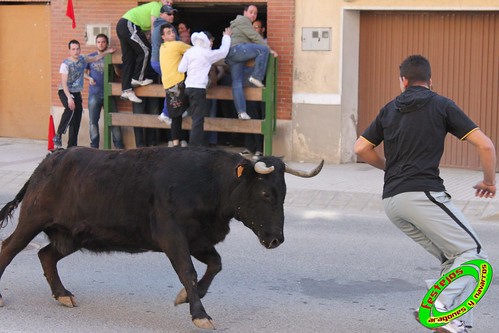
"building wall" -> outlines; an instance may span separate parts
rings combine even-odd
[[[358,130],[363,131],[376,116],[382,106],[400,92],[398,77],[400,63],[410,54],[421,54],[430,60],[432,67],[432,89],[437,92],[452,99],[495,143],[499,142],[499,119],[497,113],[499,102],[497,95],[499,88],[499,29],[499,12],[465,11],[363,11],[361,15],[361,23],[359,72],[364,73],[359,83]],[[471,145],[463,143],[452,135],[446,137],[446,147],[440,163],[445,166],[479,169],[480,164],[478,151]],[[401,25],[406,27],[402,30],[396,29]]]
[[[499,10],[499,1],[449,0],[439,1],[437,5],[434,0],[362,0],[257,0],[251,2],[261,6],[267,4],[269,43],[279,54],[278,77],[278,131],[275,136],[274,153],[293,160],[313,161],[322,157],[329,163],[342,163],[356,160],[351,148],[357,136],[358,99],[359,67],[359,17],[363,10],[440,10],[444,11],[463,10]],[[39,22],[38,18],[49,15],[47,21],[51,26],[36,26],[36,33],[42,33],[41,37],[32,38],[32,32],[24,25],[11,33],[2,33],[2,45],[17,45],[1,53],[15,60],[24,58],[35,51],[17,47],[25,41],[35,44],[37,54],[36,61],[29,64],[34,66],[31,72],[42,71],[28,77],[37,79],[31,82],[30,89],[13,84],[21,75],[11,69],[5,73],[15,73],[15,77],[6,84],[3,66],[0,84],[2,103],[7,100],[4,96],[17,96],[7,103],[0,105],[0,135],[7,136],[38,138],[46,138],[46,121],[50,108],[56,117],[62,110],[56,91],[60,78],[58,71],[61,61],[68,56],[67,43],[71,38],[81,40],[83,54],[91,53],[96,47],[85,44],[85,24],[108,23],[111,27],[111,46],[119,47],[115,31],[115,24],[124,12],[137,5],[137,1],[127,0],[83,0],[73,1],[77,27],[71,30],[71,20],[65,16],[67,0],[53,0],[37,8],[42,11],[36,14],[31,10],[5,15],[11,6],[3,6],[0,0],[1,26],[11,26],[15,17],[34,14],[27,22]],[[326,27],[331,28],[331,49],[327,51],[302,51],[302,27]],[[80,132],[80,144],[88,146],[88,112],[85,112]],[[133,135],[128,128],[125,132],[126,147],[133,147]],[[213,2],[209,1],[176,0],[177,4]],[[243,4],[240,0],[219,0],[218,3]],[[22,111],[34,104],[28,120]],[[43,61],[49,64],[49,73],[43,73]],[[25,38],[18,38],[24,31],[29,35]],[[120,104],[120,111],[130,106]],[[84,92],[84,107],[86,107],[86,88]],[[50,37],[49,51],[45,41]],[[18,103],[27,100],[26,104]]]
[[[357,137],[358,101],[358,86],[363,74],[359,72],[359,47],[360,21],[359,16],[361,11],[384,10],[407,11],[417,10],[464,11],[499,11],[499,1],[479,1],[465,0],[461,1],[449,0],[445,1],[417,0],[392,1],[386,0],[338,0],[332,1],[310,0],[296,0],[295,41],[293,80],[293,100],[292,121],[287,125],[292,133],[292,160],[314,160],[319,154],[330,163],[344,163],[356,160],[352,148]],[[302,51],[302,31],[303,27],[330,27],[332,31],[331,51]],[[329,132],[340,133],[339,142],[332,142],[314,139],[318,133],[323,133],[326,137]],[[302,122],[310,122],[317,125],[313,128]],[[298,116],[307,110],[307,117]]]
[[[0,4],[0,52],[1,56],[0,67],[0,136],[13,137],[25,137],[37,139],[47,139],[48,117],[51,103],[50,94],[50,70],[49,47],[47,43],[49,39],[50,13],[50,7],[43,4],[15,5],[4,5]]]

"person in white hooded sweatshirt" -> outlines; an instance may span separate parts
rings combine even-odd
[[[208,74],[212,65],[217,62],[225,58],[230,48],[231,40],[230,36],[232,32],[230,28],[226,28],[223,34],[222,42],[219,49],[212,50],[211,34],[208,32],[196,32],[191,35],[191,40],[193,47],[186,51],[178,67],[178,71],[183,73],[187,72],[187,76],[185,82],[185,92],[189,99],[189,112],[192,118],[192,126],[189,141],[189,145],[196,146],[206,146],[207,142],[203,128],[204,124],[204,119],[209,111],[209,105],[206,96],[206,88],[208,84]]]

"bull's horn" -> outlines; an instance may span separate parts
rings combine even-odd
[[[258,162],[256,162],[254,166],[255,171],[260,174],[268,174],[274,171],[274,166],[267,167],[265,163],[260,161]]]
[[[296,176],[307,178],[313,177],[317,175],[321,170],[324,164],[324,160],[322,160],[319,165],[312,170],[311,171],[297,170],[292,168],[288,165],[286,163],[285,168],[285,172],[289,173]]]

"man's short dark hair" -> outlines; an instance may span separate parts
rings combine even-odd
[[[408,81],[410,85],[417,82],[429,82],[431,78],[431,67],[429,61],[424,57],[420,55],[411,55],[404,60],[400,66],[400,77],[405,77]]]
[[[79,41],[78,41],[74,39],[72,40],[70,40],[68,44],[68,49],[71,49],[71,44],[77,44],[79,47],[80,45]]]
[[[248,11],[249,7],[253,6],[257,8],[258,10],[258,7],[257,6],[252,4],[253,5],[245,5],[244,7],[244,11]]]
[[[174,28],[173,25],[172,25],[169,23],[164,23],[166,24],[162,24],[160,27],[160,32],[162,36],[163,34],[163,32],[165,28],[169,28],[173,29]]]
[[[102,33],[100,33],[96,36],[95,40],[97,41],[98,38],[105,38],[107,44],[109,44],[109,39],[107,35]]]

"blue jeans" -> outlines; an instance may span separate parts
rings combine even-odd
[[[89,94],[88,102],[89,114],[89,132],[91,144],[91,148],[99,148],[100,137],[99,128],[100,113],[104,103],[103,97],[99,96],[95,94]],[[120,127],[113,126],[111,129],[112,137],[115,148],[120,149],[124,149],[124,145],[122,139],[121,131]],[[110,100],[112,100],[112,109],[116,111],[116,106],[114,98]]]
[[[232,81],[232,90],[235,107],[238,113],[246,112],[246,102],[243,88],[245,81],[245,65],[248,60],[255,59],[255,64],[252,71],[251,76],[259,81],[263,81],[266,71],[269,53],[269,48],[264,45],[249,43],[243,43],[231,47],[225,61],[230,65]]]

